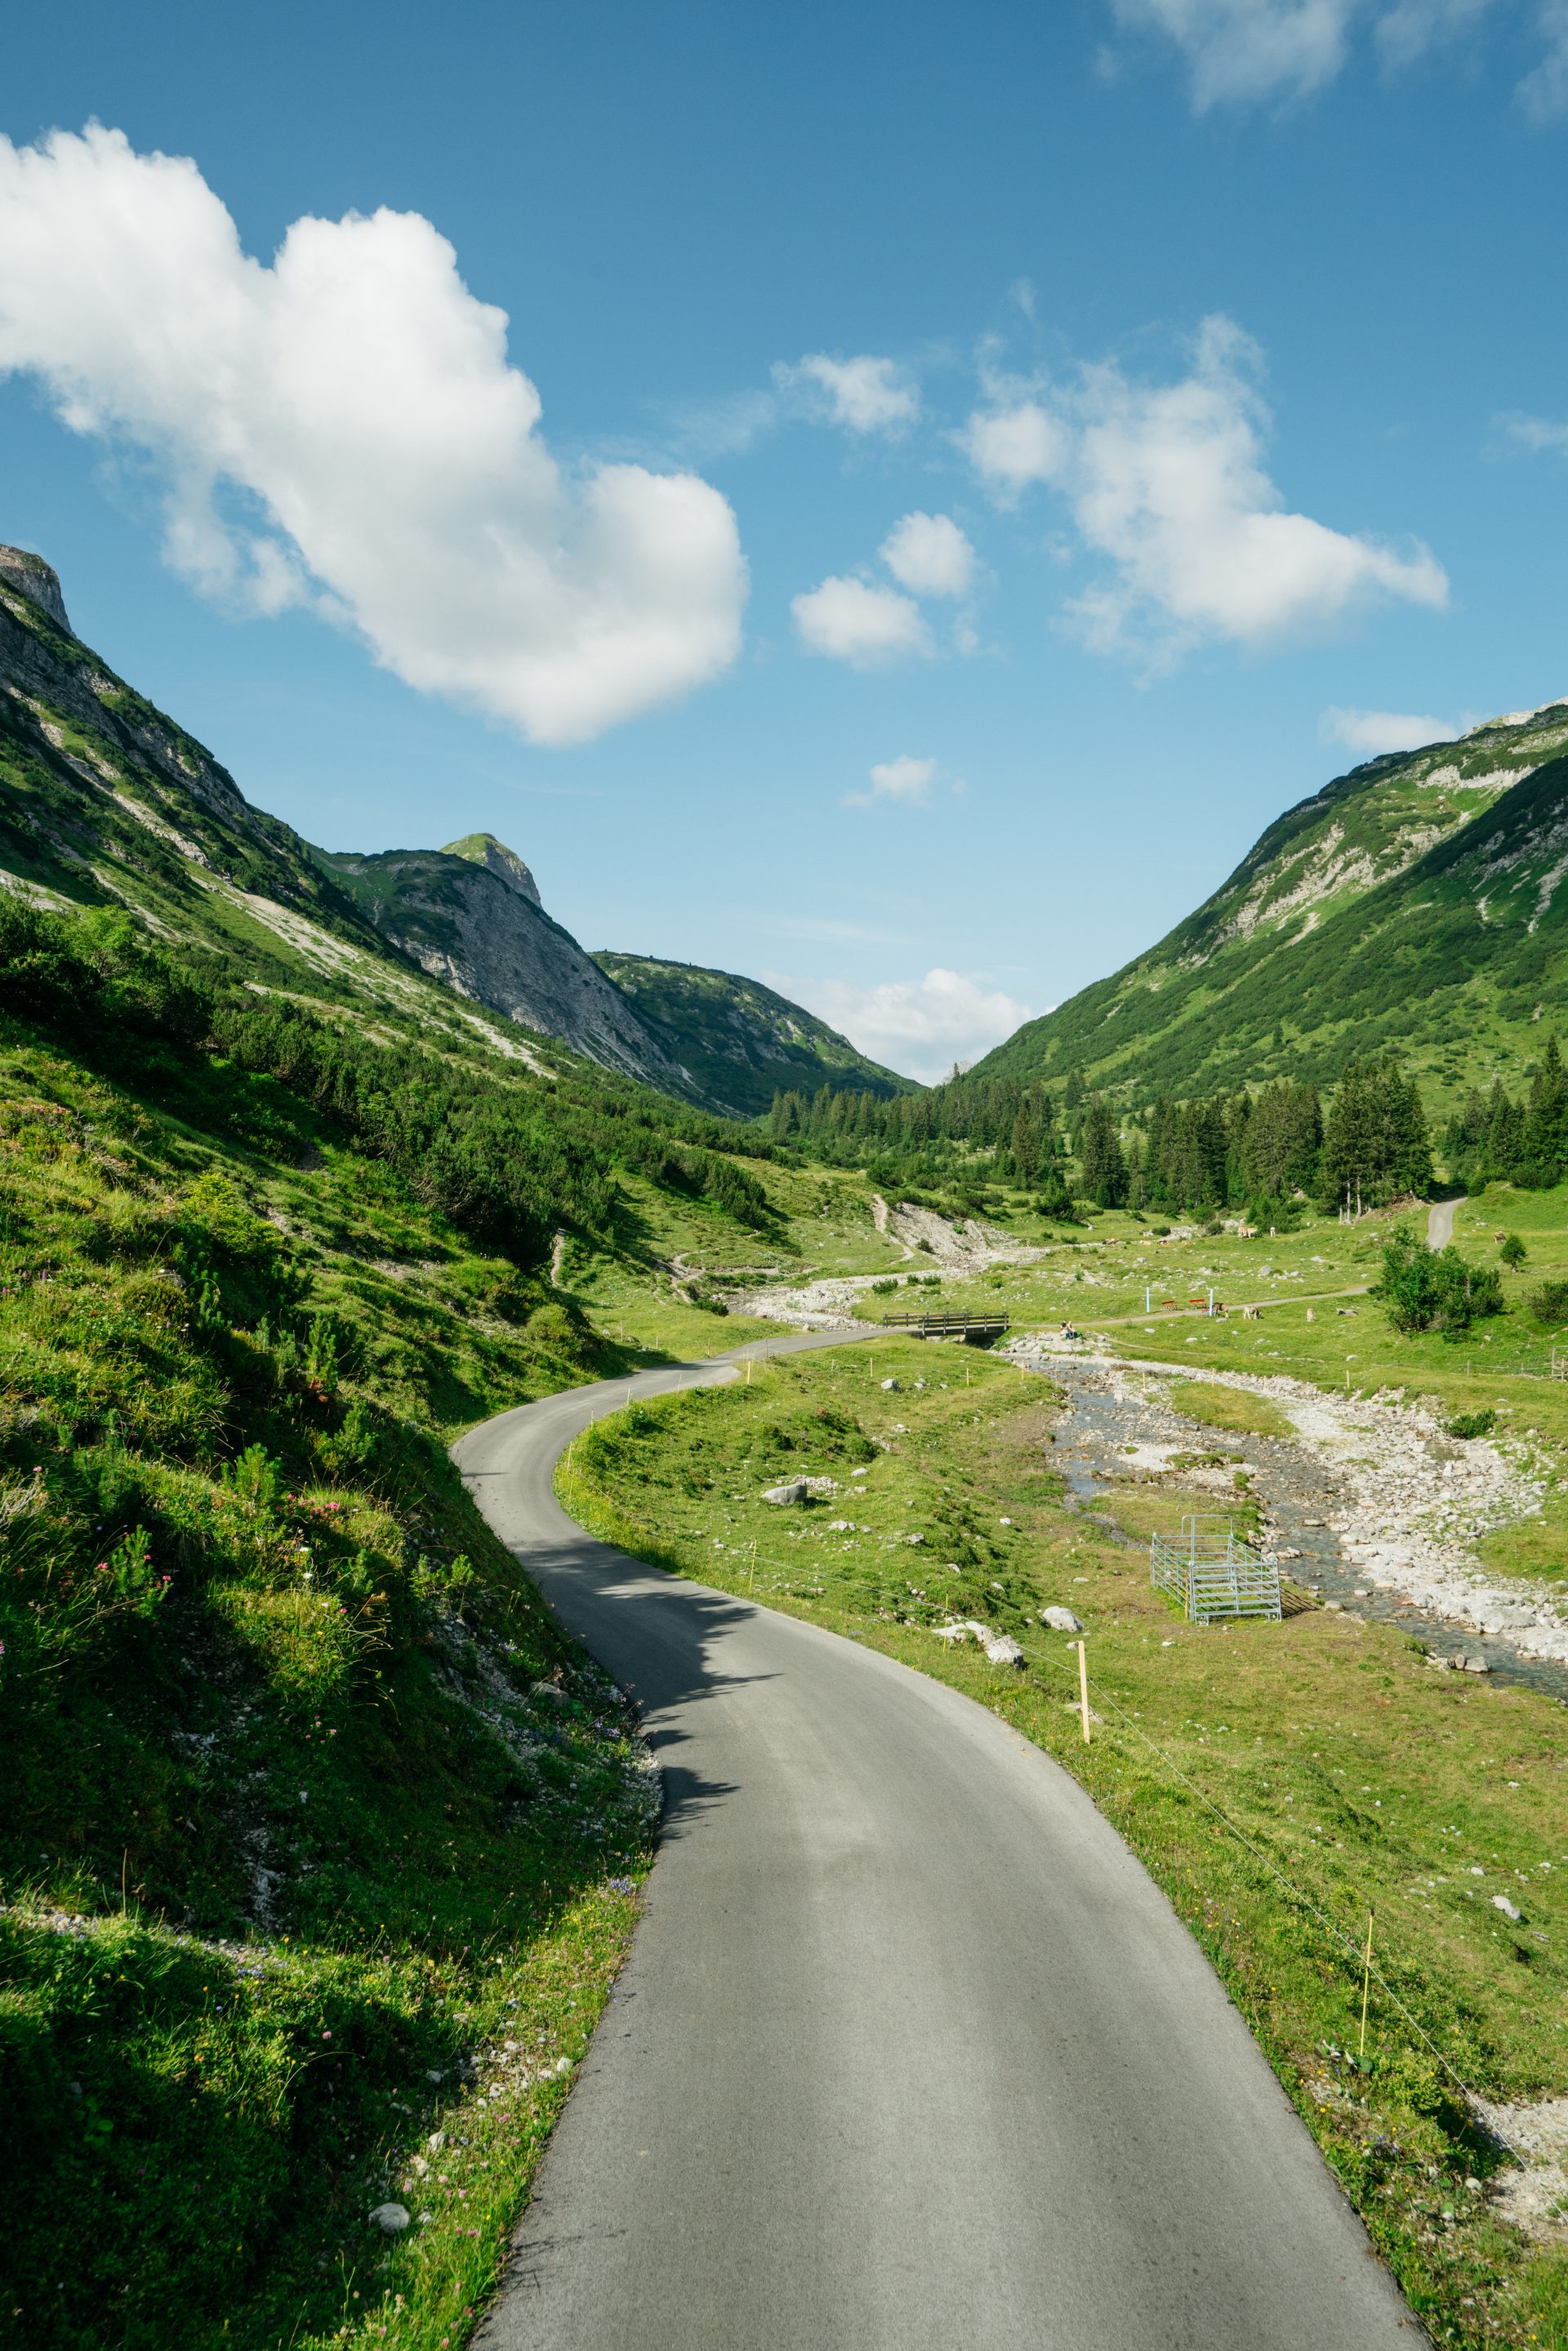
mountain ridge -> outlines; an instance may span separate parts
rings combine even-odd
[[[1568,700],[1486,721],[1462,737],[1365,761],[1276,817],[1220,886],[1153,946],[1003,1041],[972,1072],[1049,1082],[1070,1075],[1132,1105],[1161,1092],[1206,1092],[1288,1075],[1330,1081],[1353,1056],[1390,1048],[1447,1089],[1516,1073],[1531,1049],[1520,1033],[1551,1010],[1568,1016]]]
[[[917,1082],[871,1061],[837,1030],[763,984],[739,975],[672,959],[601,951],[593,959],[632,1000],[644,1022],[703,1088],[715,1107],[724,1099],[732,1115],[757,1118],[770,1111],[775,1094],[831,1084],[840,1091],[865,1091],[883,1098],[921,1090]]]
[[[466,834],[441,850],[326,852],[248,800],[226,767],[114,673],[71,629],[57,572],[38,555],[0,546],[0,880],[48,905],[123,906],[168,944],[239,959],[255,986],[320,999],[347,996],[379,1017],[414,1025],[433,1041],[460,1037],[547,1072],[552,1043],[682,1102],[747,1119],[768,1110],[772,1088],[726,1086],[711,1096],[681,1058],[681,1027],[643,1008],[543,906],[536,879],[524,860],[490,832]],[[841,1065],[894,1089],[906,1083],[872,1064],[810,1015],[749,980],[707,973],[728,987],[727,1046],[751,1071],[771,1067],[780,1023],[819,1041],[800,1067],[787,1052],[788,1082]],[[726,1054],[712,1055],[712,1074],[724,1077]],[[747,1017],[761,1026],[747,1043]]]

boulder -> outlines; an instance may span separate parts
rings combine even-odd
[[[809,1481],[804,1478],[798,1478],[764,1490],[760,1499],[767,1503],[779,1506],[802,1505],[808,1499],[810,1489]]]
[[[976,1620],[965,1621],[933,1628],[936,1637],[951,1642],[964,1642],[972,1637],[984,1650],[988,1661],[996,1664],[1021,1667],[1025,1661],[1021,1646],[1014,1638]]]
[[[412,2216],[407,2208],[399,2202],[390,2201],[374,2208],[369,2216],[370,2221],[388,2236],[400,2234],[409,2227]]]
[[[880,1384],[883,1392],[900,1392],[900,1383],[896,1378],[891,1377],[885,1379]]]
[[[1082,1622],[1071,1610],[1063,1606],[1054,1605],[1040,1611],[1040,1621],[1051,1629],[1066,1634],[1080,1634],[1084,1630]]]

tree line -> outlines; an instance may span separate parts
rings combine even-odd
[[[1453,1176],[1474,1190],[1490,1181],[1504,1181],[1528,1188],[1544,1188],[1563,1180],[1568,1172],[1568,1078],[1555,1035],[1549,1037],[1528,1091],[1511,1097],[1499,1078],[1486,1094],[1473,1088],[1448,1126],[1444,1138],[1446,1155]]]
[[[897,1187],[928,1182],[945,1188],[954,1205],[981,1205],[987,1182],[1034,1194],[1041,1212],[1067,1217],[1076,1203],[1191,1214],[1245,1208],[1256,1222],[1287,1222],[1299,1194],[1326,1207],[1372,1206],[1429,1187],[1433,1175],[1431,1140],[1418,1086],[1391,1056],[1348,1063],[1326,1106],[1317,1088],[1284,1079],[1265,1087],[1180,1099],[1165,1096],[1126,1113],[1090,1093],[1071,1075],[1059,1096],[1015,1080],[955,1078],[925,1094],[886,1102],[824,1085],[814,1093],[777,1095],[767,1130],[774,1141],[843,1165],[864,1166],[874,1181]]]

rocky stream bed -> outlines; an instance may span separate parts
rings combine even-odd
[[[1216,1511],[1236,1504],[1239,1470],[1260,1510],[1262,1544],[1306,1600],[1365,1619],[1396,1623],[1424,1646],[1436,1666],[1493,1672],[1540,1688],[1568,1704],[1568,1618],[1560,1597],[1545,1585],[1487,1575],[1473,1547],[1483,1534],[1540,1508],[1548,1465],[1528,1438],[1453,1440],[1429,1414],[1388,1396],[1339,1400],[1293,1378],[1212,1374],[1193,1366],[1135,1364],[1021,1335],[1005,1350],[1013,1362],[1048,1374],[1068,1398],[1054,1456],[1078,1508],[1103,1506],[1118,1480],[1166,1481],[1213,1495]],[[1174,1385],[1194,1380],[1263,1396],[1297,1431],[1292,1437],[1224,1433],[1181,1415],[1170,1400]],[[1174,1537],[1180,1507],[1172,1494]]]

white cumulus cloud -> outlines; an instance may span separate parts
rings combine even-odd
[[[937,770],[936,761],[901,755],[889,761],[874,764],[869,768],[870,791],[846,795],[846,806],[873,806],[880,802],[923,806],[929,801],[930,788]]]
[[[902,586],[917,595],[962,598],[969,592],[975,571],[975,551],[964,530],[949,516],[914,511],[898,520],[880,551],[883,559]]]
[[[810,409],[828,422],[861,434],[894,432],[915,421],[920,406],[918,389],[906,371],[890,358],[863,355],[841,360],[820,353],[808,355],[793,364],[779,363],[772,371],[779,389],[803,398]]]
[[[1113,361],[1085,368],[1071,386],[1034,392],[1031,402],[1059,426],[1062,443],[1049,476],[1068,500],[1082,545],[1111,566],[1072,608],[1081,632],[1099,651],[1124,646],[1164,661],[1207,639],[1222,639],[1249,645],[1326,628],[1360,602],[1383,596],[1439,608],[1447,601],[1447,576],[1419,544],[1402,554],[1370,538],[1343,533],[1287,509],[1261,461],[1270,416],[1257,387],[1262,355],[1229,319],[1206,319],[1194,341],[1190,372],[1173,384],[1131,381]],[[1019,400],[1002,391],[997,413],[1017,415]]]
[[[1365,758],[1397,751],[1418,748],[1433,743],[1458,739],[1461,726],[1434,716],[1331,706],[1324,711],[1319,724],[1320,740],[1343,745]]]
[[[512,722],[541,743],[579,741],[714,677],[737,653],[747,575],[730,506],[701,478],[612,463],[566,475],[538,435],[539,392],[507,358],[507,318],[467,291],[450,245],[417,214],[297,220],[268,266],[244,253],[232,218],[190,160],[135,153],[122,134],[96,126],[20,149],[0,138],[0,368],[39,377],[69,429],[148,456],[166,483],[168,559],[201,588],[270,611],[303,600],[361,632],[381,664],[408,683]]]
[[[904,1074],[933,1083],[947,1075],[955,1061],[973,1061],[1032,1017],[1029,1008],[961,973],[934,967],[917,982],[886,982],[864,987],[834,979],[814,982],[775,977],[770,981],[846,1035],[862,1051]]]
[[[904,657],[927,655],[931,649],[930,636],[917,605],[908,596],[851,576],[830,576],[816,588],[794,597],[790,607],[800,639],[808,651],[864,669],[883,666]]]

